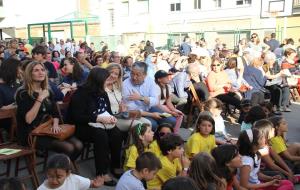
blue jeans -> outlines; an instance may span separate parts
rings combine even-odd
[[[161,118],[163,119],[155,120],[154,118],[150,117],[144,117],[146,118],[151,122],[152,126],[152,131],[156,131],[157,127],[161,124],[166,123],[168,123],[174,127],[175,127],[176,122],[176,118],[172,116],[171,117]],[[154,113],[152,112],[164,113],[160,108],[156,107],[151,107],[153,108],[150,108],[149,112]]]

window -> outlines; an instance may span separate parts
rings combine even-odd
[[[180,11],[181,9],[181,3],[171,3],[170,6],[170,10],[173,11]]]
[[[246,4],[250,5],[252,2],[252,0],[237,0],[236,3],[236,5],[246,5]]]
[[[215,2],[215,7],[221,7],[221,0],[214,0]]]
[[[121,10],[121,14],[125,16],[128,16],[129,14],[129,2],[127,1],[123,1],[121,6],[122,6]]]
[[[300,0],[294,0],[294,7],[300,7]]]
[[[109,10],[108,9],[110,18],[111,26],[113,28],[115,24],[114,21],[115,23],[114,18],[114,9],[110,9]]]
[[[201,0],[194,0],[194,9],[201,9]]]
[[[137,9],[138,13],[142,14],[143,13],[149,13],[149,0],[138,0],[137,3]]]

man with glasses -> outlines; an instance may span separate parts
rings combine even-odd
[[[130,77],[125,80],[123,84],[124,88],[123,87],[122,94],[123,100],[127,106],[128,110],[137,110],[141,111],[141,115],[150,121],[152,125],[152,130],[155,131],[159,124],[168,123],[168,116],[164,115],[162,111],[158,111],[157,109],[153,110],[153,109],[159,102],[159,91],[158,87],[155,83],[154,80],[147,76],[147,71],[148,67],[146,63],[142,62],[135,62],[132,67]],[[170,123],[174,126],[176,123]]]

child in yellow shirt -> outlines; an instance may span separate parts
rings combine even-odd
[[[186,155],[192,160],[193,156],[201,152],[203,152],[210,153],[211,151],[216,145],[214,133],[215,133],[215,124],[214,120],[211,116],[207,115],[199,115],[197,122],[197,126],[196,131],[188,140],[186,146]]]
[[[275,129],[275,137],[274,137],[270,139],[270,143],[272,147],[273,150],[277,153],[285,160],[291,161],[293,166],[293,171],[296,175],[300,173],[300,163],[299,165],[300,157],[300,144],[298,143],[294,143],[287,146],[286,143],[285,139],[283,138],[284,134],[288,131],[288,124],[284,117],[278,116],[274,116],[268,119],[272,122]]]
[[[183,141],[180,136],[170,133],[161,138],[160,143],[160,149],[162,153],[162,157],[161,155],[160,160],[161,161],[162,167],[157,173],[153,180],[149,181],[147,184],[148,189],[160,189],[163,183],[169,179],[172,178],[176,177],[178,174],[182,176],[185,176],[190,163],[188,159],[184,157],[183,152],[183,148],[182,146],[184,142]],[[181,158],[181,164],[176,164],[175,160]],[[182,165],[183,167],[185,169],[182,169]]]
[[[139,124],[132,128],[131,131],[129,139],[128,147],[125,152],[124,170],[134,169],[136,167],[135,163],[138,156],[142,153],[146,151],[148,151],[148,147],[149,145],[153,140],[153,133],[150,125],[145,123],[143,124]]]

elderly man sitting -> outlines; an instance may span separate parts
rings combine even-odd
[[[153,79],[147,77],[147,64],[143,62],[135,62],[132,67],[131,76],[124,81],[123,86],[123,92],[122,92],[124,100],[129,110],[140,110],[143,117],[145,117],[151,121],[152,126],[152,130],[155,131],[159,124],[164,123],[169,123],[173,126],[176,126],[173,120],[169,119],[169,114],[164,114],[162,110],[160,110],[155,107],[159,102],[159,95],[160,95],[158,87],[155,83]]]

